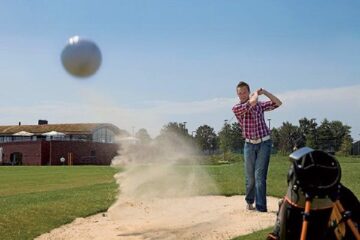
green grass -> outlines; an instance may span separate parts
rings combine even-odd
[[[242,161],[240,161],[235,163],[222,165],[204,165],[200,167],[207,172],[215,182],[218,188],[217,192],[213,192],[216,194],[231,196],[232,195],[245,194],[245,187],[244,166]],[[290,162],[287,156],[275,155],[271,157],[268,174],[267,185],[267,189],[268,195],[278,197],[283,197],[287,189],[287,174],[290,166]],[[344,157],[336,157],[339,161],[342,173],[341,182],[355,193],[356,196],[360,196],[360,186],[358,183],[360,179],[360,161],[358,158]],[[213,193],[209,193],[203,192],[203,194],[213,194]]]
[[[203,166],[208,173],[215,181],[218,188],[218,194],[223,195],[229,196],[234,195],[241,195],[245,194],[245,187],[244,166],[242,161],[231,164],[225,165],[213,165]],[[288,158],[280,156],[276,156],[271,159],[269,167],[268,180],[268,191],[270,195],[278,197],[282,197],[285,193],[287,184],[286,181],[287,172],[290,165]]]
[[[110,205],[114,202],[117,191],[117,185],[114,180],[113,175],[119,170],[109,167],[96,166],[48,167],[0,167],[0,239],[32,239],[40,234],[72,221],[77,217],[83,217],[107,210]],[[231,196],[245,193],[244,174],[244,165],[239,155],[238,160],[231,164],[215,165],[183,165],[177,166],[177,171],[189,174],[189,172],[197,171],[197,180],[201,182],[199,193],[205,195],[213,194]],[[287,187],[286,179],[290,163],[287,156],[273,155],[270,162],[268,178],[268,195],[279,197],[283,197]],[[342,183],[348,187],[359,197],[360,193],[360,187],[358,183],[360,179],[360,162],[359,158],[337,157],[341,165],[342,171]],[[271,231],[271,227],[258,232],[236,238],[249,240],[264,239],[267,233]],[[215,184],[216,188],[209,183],[208,174]]]
[[[117,190],[117,185],[114,180],[113,175],[118,171],[109,167],[95,167],[85,166],[77,167],[0,167],[0,233],[1,239],[32,239],[42,233],[49,231],[54,228],[72,221],[77,217],[83,217],[104,211],[114,202]]]
[[[358,199],[360,195],[360,184],[359,186],[360,178],[360,158],[352,157],[338,157],[342,172],[341,182],[347,187],[351,189],[357,197]]]

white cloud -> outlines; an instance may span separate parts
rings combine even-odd
[[[125,129],[131,132],[134,126],[135,131],[140,128],[145,128],[155,137],[158,133],[162,126],[170,121],[177,122],[187,122],[187,126],[190,132],[203,124],[207,124],[215,128],[217,131],[221,129],[225,119],[235,121],[231,109],[233,105],[237,102],[237,98],[219,98],[200,101],[186,102],[157,101],[147,102],[141,107],[133,108],[115,105],[111,104],[111,100],[99,95],[94,92],[83,92],[85,102],[76,104],[67,102],[49,102],[45,104],[40,104],[36,106],[20,106],[0,107],[0,111],[7,114],[2,114],[2,125],[7,124],[16,124],[21,121],[25,124],[36,124],[38,119],[48,119],[50,123],[101,122],[107,122],[116,124],[120,128]],[[323,89],[300,90],[281,93],[274,93],[283,101],[283,105],[279,109],[267,113],[266,118],[271,118],[271,126],[279,127],[283,122],[288,121],[298,126],[298,120],[304,117],[311,118],[316,118],[319,124],[325,117],[329,120],[339,120],[352,127],[352,137],[358,140],[360,132],[360,85],[356,85],[348,87]]]

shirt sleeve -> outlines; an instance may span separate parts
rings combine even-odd
[[[262,106],[263,111],[270,111],[275,109],[279,106],[275,105],[277,104],[271,101],[266,101],[264,102],[260,102],[261,108]]]
[[[238,117],[239,117],[244,114],[248,111],[249,111],[249,110],[251,106],[249,102],[245,102],[247,103],[240,103],[235,105],[232,109],[232,110],[237,118]]]

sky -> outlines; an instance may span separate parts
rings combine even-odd
[[[51,123],[110,122],[131,133],[143,127],[154,137],[159,134],[160,129],[169,122],[185,123],[190,133],[205,123],[219,132],[225,121],[236,122],[231,109],[238,101],[235,90],[238,81],[248,81],[252,90],[264,88],[282,100],[283,106],[265,115],[266,119],[270,119],[271,127],[280,127],[284,121],[298,125],[298,120],[304,117],[315,118],[319,125],[326,117],[329,121],[338,120],[350,126],[354,140],[360,139],[360,16],[360,2],[355,0],[311,1],[205,0],[142,0],[53,0],[0,0],[0,80],[1,86],[0,125],[37,124],[38,119],[46,119]],[[60,55],[68,39],[75,35],[93,40],[100,48],[103,59],[101,67],[95,75],[85,79],[78,79],[68,74],[61,65]]]

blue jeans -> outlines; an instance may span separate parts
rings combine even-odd
[[[245,199],[248,204],[252,204],[255,203],[256,210],[263,212],[267,212],[266,191],[266,182],[269,163],[271,151],[272,143],[271,139],[258,144],[254,144],[245,142],[244,149],[245,168],[246,184],[246,195]]]

